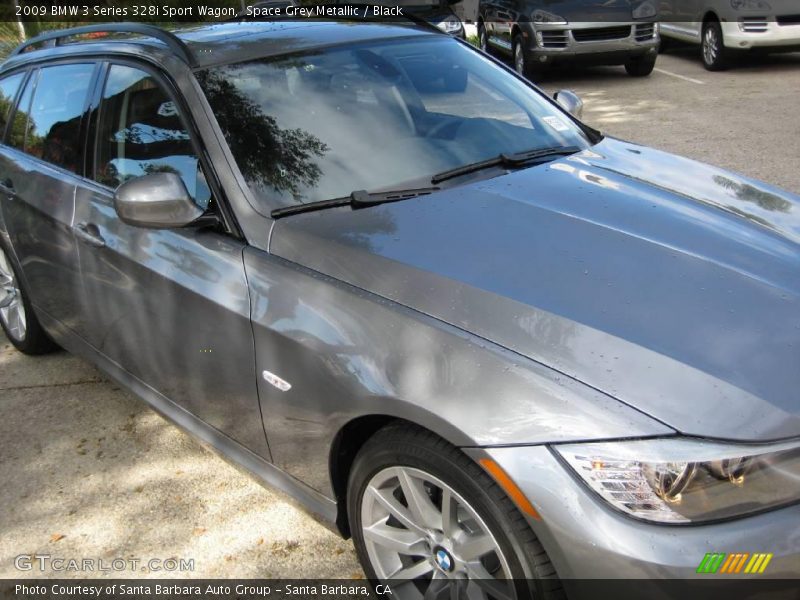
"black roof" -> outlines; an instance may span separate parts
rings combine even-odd
[[[196,67],[202,68],[212,65],[237,62],[263,57],[304,51],[335,44],[382,39],[439,35],[435,32],[412,22],[390,22],[310,20],[279,20],[275,21],[236,21],[178,28],[158,37],[98,37],[52,47],[52,40],[39,49],[35,39],[28,42],[32,48],[11,57],[6,66],[16,65],[33,59],[69,54],[84,54],[88,52],[115,53],[145,53],[152,51],[160,55],[171,54]],[[109,31],[114,31],[116,24],[108,24]],[[51,33],[46,36],[52,38],[57,34]],[[104,26],[92,26],[93,30]],[[179,45],[186,48],[180,52]],[[176,38],[171,41],[167,37]]]

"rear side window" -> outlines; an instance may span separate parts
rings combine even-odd
[[[7,125],[7,120],[11,110],[15,96],[24,76],[24,73],[18,73],[0,80],[0,139]]]
[[[16,110],[13,115],[7,138],[7,144],[20,150],[24,150],[25,141],[28,124],[28,115],[30,108],[33,91],[35,84],[38,79],[38,70],[29,78],[23,93],[20,99]]]
[[[181,118],[176,104],[153,76],[139,69],[122,65],[111,65],[100,109],[97,139],[95,180],[114,189],[129,179],[157,172],[171,172],[181,176],[189,193],[201,207],[206,207],[211,196],[191,141],[188,129]]]
[[[15,139],[17,147],[22,141],[22,148],[26,153],[76,173],[81,170],[83,158],[83,146],[80,139],[81,122],[94,68],[94,64],[72,64],[41,68],[30,107],[27,111],[27,120],[22,140]],[[17,116],[25,120],[24,114],[28,89],[20,104]],[[34,80],[32,77],[29,89]]]

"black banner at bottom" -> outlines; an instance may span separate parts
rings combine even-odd
[[[502,600],[556,597],[574,600],[673,600],[707,600],[711,599],[736,600],[800,600],[800,579],[738,579],[720,578],[676,580],[625,580],[621,579],[544,581],[538,585],[534,582],[460,581],[443,580],[434,582],[397,580],[374,585],[365,580],[257,579],[244,580],[146,579],[38,579],[0,581],[0,597],[24,600],[149,600],[153,599],[176,600],[246,600],[279,599],[310,600],[315,599],[340,600],[360,598],[402,600],[409,598],[473,599]],[[563,586],[563,592],[552,593],[559,583]],[[523,590],[537,590],[546,592],[538,595]]]

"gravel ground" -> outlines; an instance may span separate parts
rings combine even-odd
[[[291,577],[363,577],[350,543],[339,539],[275,493],[268,491],[190,438],[81,360],[64,353],[34,358],[20,354],[2,337],[0,341],[0,490],[0,577],[57,576],[77,577],[85,575],[77,572],[17,572],[14,558],[21,554],[50,555],[54,557],[102,560],[108,567],[115,558],[138,558],[142,563],[133,571],[84,574],[89,576],[161,577],[177,575],[166,571],[152,572],[144,565],[151,559],[194,559],[194,571],[182,573],[188,577],[220,578]]]
[[[0,577],[39,576],[85,576],[93,573],[19,572],[13,562],[19,554],[46,554],[56,557],[103,560],[107,565],[114,558],[194,559],[194,570],[183,575],[197,577],[362,577],[351,544],[339,539],[275,493],[267,491],[211,453],[99,374],[92,366],[63,352],[35,359],[20,355],[0,336],[0,546]],[[571,87],[586,100],[585,121],[610,134],[734,169],[800,193],[800,122],[797,118],[797,91],[800,87],[800,53],[745,62],[733,71],[712,74],[704,71],[695,51],[681,51],[661,57],[653,77],[643,80],[629,79],[621,68],[602,68],[553,74],[542,86],[549,91]],[[169,576],[175,574],[138,568],[114,574],[94,572],[94,576]]]
[[[800,84],[800,53],[738,59],[737,67],[725,72],[710,73],[703,68],[698,51],[688,46],[660,56],[654,73],[647,79],[637,79],[627,76],[622,66],[553,73],[542,85],[549,93],[566,87],[575,91],[585,100],[584,120],[589,124],[611,135],[738,171],[800,194],[800,120],[797,115]]]

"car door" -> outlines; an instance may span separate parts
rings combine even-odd
[[[512,30],[517,17],[517,10],[515,10],[516,0],[497,0],[495,4],[495,11],[493,27],[493,39],[494,43],[509,51],[512,49]]]
[[[0,189],[5,197],[2,203],[3,219],[15,254],[20,264],[33,303],[39,311],[73,329],[78,327],[81,289],[76,241],[72,225],[75,188],[83,168],[83,148],[80,135],[85,125],[85,109],[96,66],[93,62],[59,64],[33,69],[30,73],[7,132],[6,144],[0,147]]]
[[[684,36],[684,39],[699,41],[701,34],[703,11],[702,4],[694,0],[673,0],[675,10],[673,27],[677,28],[678,32]]]
[[[258,401],[248,288],[243,265],[244,242],[215,227],[188,227],[170,230],[135,227],[122,222],[114,209],[114,190],[122,183],[154,172],[178,172],[196,203],[213,212],[215,202],[205,177],[208,168],[200,164],[198,144],[165,77],[143,66],[119,63],[106,65],[102,84],[92,107],[92,136],[95,142],[89,172],[94,177],[77,188],[74,222],[88,234],[79,248],[85,295],[83,310],[88,324],[84,336],[97,350],[168,399],[263,457],[269,457]]]

